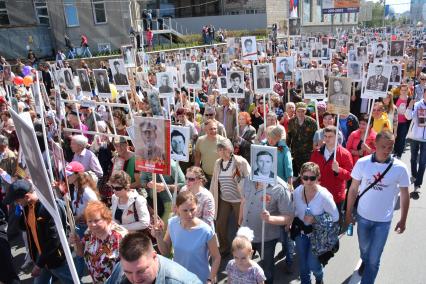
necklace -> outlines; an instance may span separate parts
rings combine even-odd
[[[226,172],[229,168],[231,165],[233,156],[231,154],[230,160],[229,160],[227,165],[224,169],[223,166],[223,159],[221,159],[221,161],[220,165],[221,171]]]

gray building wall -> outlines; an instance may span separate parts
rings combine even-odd
[[[202,17],[180,18],[175,19],[179,25],[182,25],[184,29],[187,28],[189,33],[201,33],[201,30],[204,25],[209,25],[211,24],[215,26],[216,30],[220,28],[231,30],[248,30],[265,29],[267,24],[267,18],[265,13],[261,14],[254,14],[232,15],[214,16]]]
[[[86,35],[89,41],[89,46],[93,54],[98,51],[98,43],[109,43],[111,46],[111,50],[119,49],[121,45],[130,44],[129,34],[130,24],[130,15],[128,2],[122,1],[105,1],[107,23],[103,24],[95,24],[91,2],[85,1],[78,1],[77,6],[78,10],[79,26],[75,27],[66,27],[65,13],[63,6],[55,3],[57,1],[49,1],[49,10],[51,22],[54,27],[52,30],[56,48],[64,48],[65,43],[64,34],[68,34],[75,47],[79,47],[81,40],[80,38],[82,34]]]
[[[424,21],[426,21],[426,19],[424,16],[426,13],[426,1],[424,0],[411,0],[410,12],[410,16],[412,20],[412,24],[416,25],[418,21],[422,21],[425,25]]]

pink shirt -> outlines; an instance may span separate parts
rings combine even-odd
[[[407,122],[407,120],[404,114],[406,110],[407,106],[407,100],[403,100],[400,98],[398,98],[398,99],[395,105],[396,105],[398,114],[398,123],[403,123]]]

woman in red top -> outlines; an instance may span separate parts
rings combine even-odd
[[[346,149],[352,154],[354,165],[359,158],[372,153],[376,150],[375,144],[376,132],[372,129],[373,124],[373,120],[370,121],[370,124],[367,138],[365,144],[363,141],[365,134],[366,129],[367,131],[368,118],[368,114],[362,114],[359,119],[359,128],[351,133],[346,144]]]
[[[148,28],[146,34],[146,38],[149,52],[150,50],[151,52],[153,45],[153,32]]]
[[[402,84],[400,87],[400,94],[396,101],[395,105],[397,109],[398,125],[395,142],[394,151],[395,155],[400,158],[404,151],[406,141],[406,137],[409,129],[410,124],[410,120],[406,119],[405,115],[404,115],[409,104],[411,99],[411,93],[409,89],[407,84]]]

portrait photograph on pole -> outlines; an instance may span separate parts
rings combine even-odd
[[[160,118],[144,117],[139,117],[134,117],[135,125],[135,143],[136,169],[140,171],[148,172],[166,175],[170,175],[170,157],[171,153],[170,148],[170,120]]]
[[[93,71],[96,83],[97,90],[99,96],[107,98],[112,98],[111,90],[110,87],[109,83],[107,70],[103,69],[94,69]]]
[[[189,143],[191,142],[190,135],[190,128],[188,127],[172,125],[171,128],[170,140],[171,148],[171,159],[178,161],[189,162]]]
[[[81,91],[82,89],[83,93],[90,94],[92,93],[91,87],[87,71],[86,69],[76,69],[77,73],[80,83]]]
[[[255,145],[251,144],[251,171],[251,180],[264,183],[275,185],[277,180],[277,148],[268,146],[259,145]]]
[[[244,90],[245,86],[244,81],[244,72],[240,71],[229,71],[227,74],[227,82],[228,90],[227,88],[228,96],[228,97],[233,98],[244,98]]]
[[[337,114],[341,114],[345,115],[349,114],[350,110],[350,102],[351,96],[352,80],[351,78],[337,77],[329,77],[328,97],[327,106],[327,110],[332,113]]]
[[[268,93],[272,91],[273,87],[273,83],[274,79],[273,70],[272,64],[260,64],[254,66],[254,86],[255,92],[260,93]]]
[[[301,69],[302,79],[303,91],[305,99],[325,99],[325,86],[324,69]]]
[[[123,59],[117,59],[119,58],[115,59],[111,59],[109,60],[109,64],[111,71],[114,83],[115,83],[117,90],[130,90],[129,82],[128,80],[127,73],[124,61]]]

